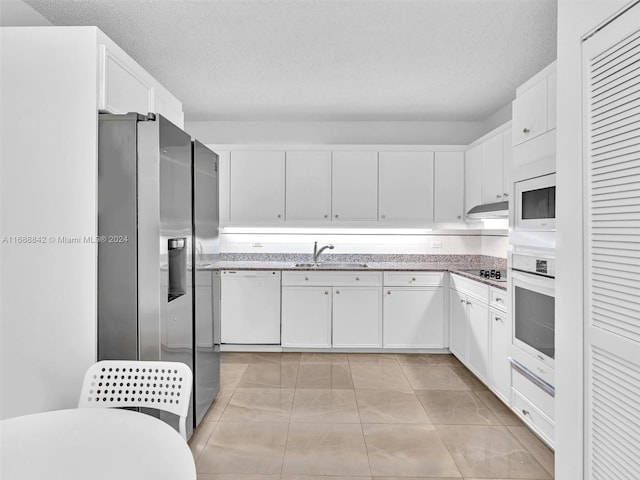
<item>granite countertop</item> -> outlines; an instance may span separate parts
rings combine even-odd
[[[462,270],[469,269],[506,269],[506,259],[494,257],[474,255],[327,255],[322,258],[326,263],[335,262],[366,263],[367,267],[332,268],[295,267],[295,264],[309,262],[309,255],[291,254],[222,254],[209,259],[203,268],[207,269],[230,270],[271,270],[294,271],[441,271],[446,271],[504,290],[508,287],[506,282],[498,282],[471,274]]]

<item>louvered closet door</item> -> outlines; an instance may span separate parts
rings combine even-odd
[[[585,107],[586,119],[584,140],[586,187],[585,297],[586,301],[585,352],[585,450],[585,471],[588,479],[640,479],[640,21],[640,3],[584,42],[583,49]]]

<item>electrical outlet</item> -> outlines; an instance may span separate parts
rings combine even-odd
[[[442,248],[442,242],[440,241],[433,241],[431,245],[432,248]]]
[[[263,244],[259,242],[253,242],[252,245],[253,248],[259,248],[263,247]]]

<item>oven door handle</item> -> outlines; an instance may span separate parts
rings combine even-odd
[[[520,283],[527,288],[543,290],[540,292],[551,296],[555,296],[554,292],[555,288],[555,280],[553,277],[549,277],[528,273],[513,269],[510,272],[510,277],[513,285]]]

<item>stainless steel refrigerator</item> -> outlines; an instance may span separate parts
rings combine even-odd
[[[215,310],[201,312],[194,305],[194,292],[196,268],[192,268],[194,219],[194,153],[191,136],[161,116],[130,114],[122,115],[101,114],[99,118],[98,207],[98,359],[166,360],[184,362],[194,371],[194,390],[187,425],[189,437],[202,404],[195,410],[197,390],[207,390],[198,386],[198,368],[212,371],[214,382],[219,382],[219,358],[197,356],[194,348],[199,342],[193,316],[198,313],[200,322],[216,323]],[[197,207],[198,223],[217,224],[217,214],[205,220],[199,217],[212,213]],[[177,425],[177,418],[162,412],[159,417],[173,425]]]

